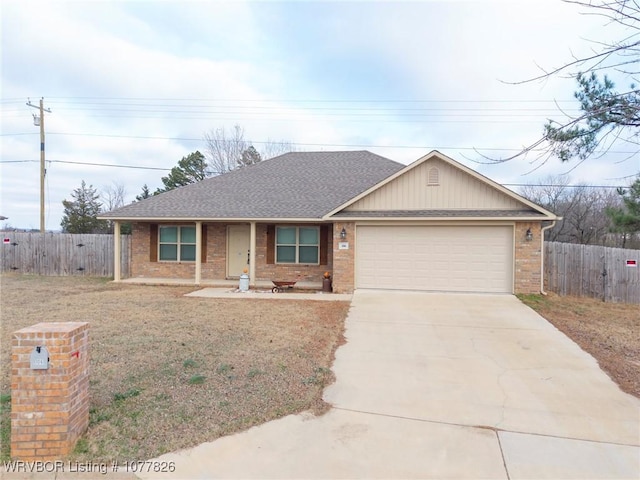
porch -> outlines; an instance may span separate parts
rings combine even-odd
[[[201,280],[198,284],[192,279],[168,278],[156,277],[151,278],[147,277],[132,277],[119,280],[120,283],[139,285],[185,286],[224,288],[234,289],[239,287],[239,279]],[[306,281],[300,281],[295,284],[295,288],[303,290],[318,291],[322,290],[322,282]],[[265,280],[256,280],[251,284],[251,289],[270,290],[274,285],[271,281]]]
[[[273,223],[212,221],[166,223],[132,222],[131,261],[130,276],[122,278],[118,267],[114,265],[114,281],[132,284],[197,286],[224,288],[239,288],[239,276],[245,273],[249,275],[251,289],[273,289],[272,281],[297,281],[294,288],[306,290],[322,290],[324,274],[329,271],[333,278],[333,246],[335,238],[340,238],[335,224],[311,223],[277,225]],[[119,242],[120,222],[114,221],[114,257],[120,258]]]

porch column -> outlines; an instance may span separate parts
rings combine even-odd
[[[250,253],[249,257],[250,259],[249,266],[250,286],[255,286],[256,282],[255,276],[256,272],[256,222],[250,222]]]
[[[114,223],[114,231],[113,235],[114,241],[114,282],[121,282],[121,229],[120,222],[116,220]]]
[[[201,275],[202,265],[201,261],[202,251],[202,221],[196,221],[196,241],[195,264],[195,284],[199,285],[201,282]]]

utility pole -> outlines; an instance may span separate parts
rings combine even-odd
[[[34,124],[35,125],[40,127],[40,232],[45,234],[45,177],[46,173],[45,164],[45,141],[44,118],[44,112],[52,113],[50,109],[44,109],[44,98],[41,98],[39,102],[39,106],[32,104],[29,98],[26,105],[35,108],[39,108],[39,117],[33,114]]]

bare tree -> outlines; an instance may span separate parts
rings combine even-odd
[[[550,175],[542,179],[539,183],[526,185],[520,189],[521,195],[535,203],[543,206],[550,211],[557,212],[567,193],[571,180],[569,176],[554,175]]]
[[[262,146],[260,149],[260,154],[263,159],[269,159],[280,155],[286,153],[298,151],[296,147],[292,142],[283,140],[279,141],[268,139]]]
[[[541,180],[540,184],[530,184],[520,189],[520,193],[526,198],[539,205],[561,216],[571,207],[569,187],[570,181],[570,176],[550,175]],[[546,240],[551,241],[558,241],[566,236],[568,226],[563,221],[559,221],[554,228],[546,231]]]
[[[113,210],[122,206],[124,206],[126,194],[126,190],[124,184],[118,181],[112,181],[111,185],[107,185],[103,187],[100,197],[103,202],[103,208],[105,212]]]
[[[248,142],[244,139],[244,129],[237,125],[235,125],[230,133],[223,127],[212,130],[204,134],[204,140],[206,144],[206,154],[208,158],[208,176],[224,174],[237,168],[242,158],[242,154],[249,146]]]
[[[112,181],[111,185],[103,186],[102,191],[100,194],[100,198],[102,201],[102,211],[107,212],[121,207],[125,205],[126,190],[124,184],[118,181]],[[131,224],[121,224],[121,234],[131,234]],[[114,229],[114,225],[113,221],[107,221],[107,224],[109,232],[113,233]]]
[[[551,176],[545,179],[542,185],[528,185],[521,189],[521,194],[525,197],[562,217],[553,228],[547,231],[544,239],[551,241],[585,244],[606,244],[611,226],[611,221],[606,211],[620,201],[616,198],[615,192],[600,188],[596,188],[588,185],[571,186],[569,177]]]
[[[218,175],[274,157],[289,152],[296,151],[295,145],[291,142],[283,140],[277,141],[269,139],[264,142],[252,142],[245,139],[245,130],[240,126],[236,124],[230,132],[223,127],[213,129],[203,135],[206,146],[206,154],[208,165],[207,176]],[[262,146],[258,149],[254,148],[254,144]]]
[[[606,214],[605,209],[607,205],[606,198],[606,193],[601,190],[590,189],[586,185],[575,188],[570,197],[563,222],[568,225],[568,238],[571,243],[586,244],[599,244],[603,243],[610,226],[610,221]]]

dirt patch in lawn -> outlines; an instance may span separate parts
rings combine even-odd
[[[321,399],[323,388],[334,379],[330,370],[335,350],[343,340],[344,322],[350,303],[289,300],[274,301],[255,299],[209,299],[183,296],[196,289],[188,287],[122,285],[95,278],[16,276],[4,275],[0,278],[2,291],[1,332],[2,458],[8,457],[11,332],[42,321],[86,321],[90,322],[91,398],[90,427],[79,443],[73,457],[79,461],[143,460],[168,452],[192,446],[289,414],[311,409],[318,414],[327,408]]]
[[[620,387],[624,391],[640,398],[640,309],[639,305],[605,303],[595,299],[580,297],[563,297],[551,293],[547,296],[533,295],[520,297],[524,302],[535,310],[597,360],[600,366]]]

